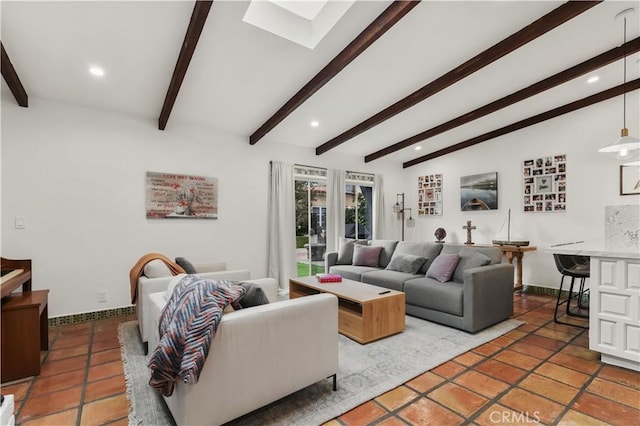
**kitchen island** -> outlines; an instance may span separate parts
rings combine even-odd
[[[581,242],[550,247],[546,250],[551,253],[590,256],[589,349],[601,353],[601,362],[640,371],[640,250],[634,248],[614,247],[604,242]]]

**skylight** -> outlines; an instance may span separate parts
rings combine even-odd
[[[355,0],[335,1],[318,1],[314,0],[304,1],[269,0],[252,0],[244,16],[243,21],[308,48],[313,49],[332,28],[353,4]]]

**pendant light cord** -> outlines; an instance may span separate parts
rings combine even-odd
[[[627,72],[626,67],[626,28],[627,20],[625,15],[624,20],[624,26],[623,24],[624,31],[623,38],[624,42],[623,55],[623,128],[626,128],[626,76]]]

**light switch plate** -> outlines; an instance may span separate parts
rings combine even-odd
[[[18,216],[16,217],[15,218],[15,228],[18,229],[26,229],[26,218],[22,216]]]

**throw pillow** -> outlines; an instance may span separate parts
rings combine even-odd
[[[453,274],[460,260],[460,256],[457,254],[441,254],[435,258],[426,274],[427,277],[433,278],[441,282],[445,282],[450,281]]]
[[[254,283],[245,282],[241,282],[238,284],[245,288],[245,294],[236,302],[243,308],[247,308],[249,307],[267,304],[270,303],[263,289],[258,285]]]
[[[491,258],[477,251],[472,248],[464,247],[459,251],[460,260],[454,272],[453,276],[453,280],[457,282],[463,282],[464,272],[468,269],[488,265],[491,263]]]
[[[380,254],[383,248],[380,246],[372,247],[370,246],[354,245],[353,260],[352,264],[355,266],[361,266],[378,267]]]
[[[423,257],[409,254],[399,253],[394,253],[389,264],[385,269],[412,274],[416,274],[425,262],[427,260]]]
[[[172,276],[171,270],[167,266],[163,261],[158,259],[154,259],[146,264],[143,269],[144,275],[148,278],[156,278]]]
[[[363,245],[367,242],[363,240],[347,239],[349,238],[340,237],[339,244],[338,256],[336,264],[345,265],[349,265],[352,263],[354,248],[355,245]]]
[[[173,293],[175,288],[179,282],[187,275],[185,274],[179,274],[175,276],[170,280],[164,295],[165,299],[165,300],[169,301]]]
[[[176,256],[175,261],[178,265],[182,267],[187,274],[195,274],[198,272],[191,262],[186,259],[187,258],[181,257],[177,257]]]

